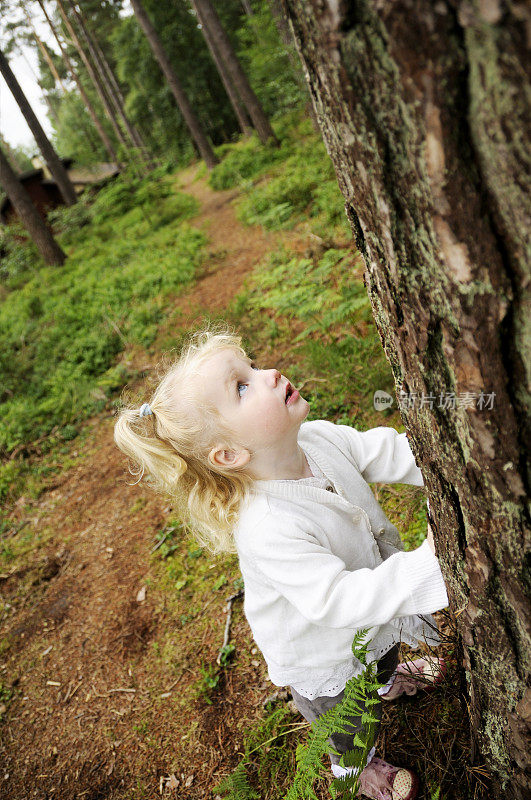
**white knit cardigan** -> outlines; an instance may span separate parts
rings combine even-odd
[[[414,551],[404,552],[398,531],[386,517],[367,482],[424,484],[405,435],[383,426],[364,432],[325,421],[302,423],[297,442],[330,482],[333,491],[298,480],[257,481],[253,492],[243,504],[234,536],[245,586],[244,610],[255,640],[266,661],[271,682],[279,686],[290,685],[307,698],[340,693],[348,679],[364,668],[353,656],[351,647],[355,631],[369,627],[370,650],[369,661],[378,659],[400,640],[417,647],[419,636],[437,644],[432,617],[417,618],[447,606],[448,599],[439,564],[426,542]]]

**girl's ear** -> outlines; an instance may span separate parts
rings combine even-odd
[[[215,467],[222,467],[231,469],[235,469],[243,467],[247,465],[251,457],[249,451],[245,449],[225,449],[222,445],[218,445],[212,448],[208,456],[209,462]]]

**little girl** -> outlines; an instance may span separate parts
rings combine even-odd
[[[448,605],[445,587],[430,537],[415,551],[404,552],[397,529],[392,525],[377,502],[367,482],[424,484],[405,435],[383,426],[364,432],[326,421],[305,422],[310,405],[277,369],[260,369],[242,350],[241,338],[226,330],[197,332],[159,384],[148,404],[122,410],[115,425],[115,443],[139,466],[134,475],[148,475],[153,486],[171,495],[184,522],[190,526],[201,544],[214,552],[237,551],[245,588],[245,614],[274,684],[290,687],[296,706],[309,722],[341,700],[347,680],[363,671],[363,666],[354,658],[351,647],[356,630],[369,628],[369,661],[377,661],[383,700],[438,682],[444,669],[440,659],[420,659],[397,666],[399,641],[416,648],[419,638],[438,642],[432,619],[425,616]],[[374,747],[359,778],[362,795],[380,800],[413,800],[417,791],[417,776],[374,757]],[[353,736],[362,729],[359,718],[352,718],[352,734],[336,734],[330,740],[335,752],[330,753],[333,774],[338,777],[353,771],[340,765],[341,754],[353,749]]]

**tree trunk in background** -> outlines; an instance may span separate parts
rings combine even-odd
[[[68,176],[67,172],[47,137],[43,129],[13,73],[5,56],[0,51],[0,70],[28,125],[45,160],[66,204],[71,205],[75,204],[77,200],[75,189]]]
[[[65,87],[58,73],[54,63],[46,47],[39,37],[30,14],[26,7],[22,3],[20,6],[24,12],[32,31],[32,34],[49,68],[56,83],[58,83],[64,93],[66,93]]]
[[[58,45],[66,67],[76,84],[81,97],[99,136],[111,161],[121,168],[121,165],[114,147],[89,98],[84,88],[76,71],[73,66],[63,45],[59,37],[55,27],[43,6],[41,6],[44,12],[45,16]]]
[[[20,153],[15,151],[13,147],[6,141],[1,132],[0,133],[0,149],[3,150],[4,156],[10,165],[16,176],[24,171],[24,166],[21,165],[20,158]]]
[[[247,15],[251,17],[254,16],[254,13],[251,5],[249,1],[250,0],[241,0],[241,3],[243,8]]]
[[[199,121],[193,110],[176,74],[167,56],[160,39],[147,14],[139,0],[131,0],[131,4],[138,22],[143,30],[154,55],[158,62],[164,74],[191,135],[193,140],[197,146],[201,156],[210,170],[219,162],[216,157]]]
[[[87,33],[92,39],[93,44],[96,50],[99,60],[121,108],[125,116],[125,100],[117,79],[96,37],[87,29]],[[136,146],[140,148],[147,160],[150,162],[150,152],[138,128],[128,120],[130,126],[132,138]],[[73,5],[74,10],[78,13]]]
[[[229,38],[222,26],[219,17],[210,0],[192,0],[192,4],[200,18],[207,27],[211,36],[215,49],[226,66],[235,87],[246,107],[261,142],[265,143],[269,141],[278,144],[278,141],[258,99],[250,85],[233,48]]]
[[[79,40],[73,36],[70,29],[67,25],[67,30],[73,39],[73,43],[81,57],[102,104],[105,113],[110,122],[118,142],[123,147],[125,152],[127,152],[127,143],[117,122],[111,105],[108,99],[91,63],[86,54],[79,44]],[[46,18],[51,29],[55,32],[53,24],[44,6],[43,0],[37,0]]]
[[[130,121],[127,116],[113,85],[110,80],[101,59],[94,39],[86,26],[82,15],[80,14],[72,0],[69,0],[68,4],[75,16],[80,30],[88,49],[89,54],[102,86],[112,106],[117,119],[121,120],[124,129],[133,147],[138,148],[141,156],[145,162],[149,162],[149,157],[144,147],[139,145],[134,132]],[[60,0],[56,0],[59,9],[66,26],[75,34],[69,21],[63,4]]]
[[[308,95],[308,100],[305,109],[312,122],[315,131],[320,133],[320,128],[314,108],[308,92],[308,87],[301,68],[301,64],[297,57],[293,47],[293,38],[286,18],[282,10],[281,0],[270,0],[270,6],[272,17],[278,32],[281,40],[285,47],[288,58],[293,69],[294,75],[298,85],[305,90]]]
[[[20,50],[20,54],[23,58],[34,79],[42,93],[42,96],[47,106],[49,114],[55,121],[58,126],[59,122],[59,117],[43,85],[33,67],[28,59],[24,50]]]
[[[216,49],[212,36],[207,26],[202,18],[198,9],[196,8],[197,19],[201,25],[201,30],[209,50],[235,113],[242,133],[247,136],[252,133],[252,127],[246,112],[241,103],[240,99],[225,65]]]
[[[28,193],[15,174],[2,150],[0,148],[0,183],[37,248],[45,262],[50,265],[62,265],[65,259],[65,254],[54,239],[50,230],[36,209]]]
[[[529,174],[529,144],[526,140],[525,66],[528,56],[522,6],[491,4],[416,3],[336,2],[329,0],[283,0],[305,68],[325,142],[335,166],[353,231],[366,264],[365,281],[384,348],[394,374],[397,396],[403,389],[402,416],[429,495],[438,553],[461,636],[470,694],[471,727],[485,763],[496,777],[495,796],[523,800],[530,796],[528,725],[530,721],[531,697],[526,685],[530,661],[529,601],[525,555],[529,542],[529,475],[526,468],[529,445],[530,312],[528,252],[531,211],[524,185]]]

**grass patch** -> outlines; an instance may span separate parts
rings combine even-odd
[[[344,233],[348,230],[343,200],[331,162],[321,139],[314,131],[309,120],[298,115],[288,115],[273,126],[282,144],[279,148],[260,144],[255,135],[236,144],[227,144],[217,149],[222,161],[211,171],[210,185],[216,189],[225,189],[239,185],[245,193],[238,204],[238,217],[247,225],[259,224],[270,231],[290,228],[308,216],[320,236],[325,229],[342,228]]]
[[[27,457],[18,456],[7,460],[0,464],[0,537],[11,536],[14,523],[9,517],[9,508],[16,499],[24,497],[29,505],[40,497],[61,473],[80,463],[87,455],[86,443],[91,434],[91,426],[81,426],[79,430],[73,426],[65,426],[65,428],[52,432],[40,442],[38,455]],[[76,438],[75,443],[69,440]]]
[[[251,179],[256,179],[278,162],[285,158],[285,150],[269,145],[261,145],[256,135],[254,135],[235,144],[222,145],[215,151],[221,160],[210,173],[209,182],[212,188],[216,190],[225,190],[242,184]]]
[[[266,183],[250,186],[239,204],[238,215],[241,221],[247,224],[259,224],[269,230],[290,229],[297,223],[308,217],[318,223],[321,230],[323,225],[333,228],[342,225],[345,229],[347,224],[344,208],[344,201],[339,189],[333,168],[322,141],[315,134],[293,145],[291,154],[270,171],[270,178]]]
[[[195,199],[171,189],[170,178],[156,177],[139,181],[118,180],[100,192],[88,212],[92,220],[79,228],[76,222],[80,210],[62,209],[61,230],[69,245],[67,261],[62,268],[50,267],[36,261],[30,275],[25,268],[23,286],[19,273],[17,287],[6,293],[0,305],[0,369],[4,378],[0,392],[0,452],[8,453],[19,445],[47,434],[55,427],[65,428],[102,409],[110,393],[124,385],[128,376],[125,367],[116,364],[116,356],[132,342],[147,347],[154,341],[163,312],[170,297],[190,283],[201,260],[205,236],[184,222],[198,210]]]

